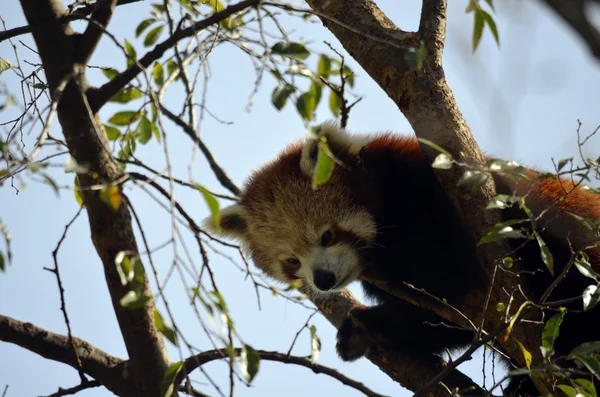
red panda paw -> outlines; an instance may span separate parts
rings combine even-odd
[[[369,347],[369,343],[363,328],[360,323],[356,321],[351,311],[342,324],[338,331],[337,336],[336,350],[341,359],[345,361],[354,361],[364,356],[367,352]]]

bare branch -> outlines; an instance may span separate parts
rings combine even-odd
[[[86,18],[94,9],[96,3],[88,5],[76,10],[74,13],[61,17],[61,23],[66,23]],[[9,39],[13,37],[31,32],[31,26],[22,26],[20,27],[14,28],[6,30],[0,33],[0,42]],[[118,6],[124,5],[141,1],[143,0],[118,0],[117,5]]]
[[[98,0],[87,27],[79,42],[79,48],[77,52],[78,62],[84,65],[88,63],[101,37],[113,14],[115,8],[117,4],[117,0]]]
[[[349,378],[334,369],[316,363],[312,363],[309,358],[288,355],[284,353],[269,351],[258,350],[257,352],[261,360],[265,360],[298,365],[311,369],[314,373],[321,373],[329,376],[352,388],[357,390],[370,397],[383,397],[383,396],[369,389],[362,383]],[[186,359],[184,363],[184,367],[180,374],[188,374],[198,367],[215,360],[226,359],[230,355],[224,350],[219,349],[204,352]],[[242,349],[236,347],[235,353],[238,357],[241,353]]]
[[[96,381],[86,381],[77,386],[72,387],[67,389],[59,388],[57,392],[47,396],[48,397],[59,397],[76,394],[80,391],[100,386],[102,385]]]
[[[0,315],[0,340],[20,346],[45,358],[66,364],[76,369],[78,365],[72,353],[69,337],[49,332],[30,323],[24,323],[9,317]],[[135,395],[135,388],[123,378],[123,360],[109,355],[85,341],[78,338],[73,338],[73,344],[81,361],[83,371],[104,385],[116,394],[125,395]]]
[[[174,34],[164,41],[158,44],[149,52],[123,72],[98,89],[88,91],[90,104],[93,111],[96,112],[115,94],[129,83],[139,73],[158,59],[169,49],[176,45],[180,39],[192,36],[212,25],[220,22],[234,14],[247,8],[257,6],[261,0],[245,0],[229,6],[225,9],[193,24],[193,25],[183,29],[176,30]]]
[[[61,306],[61,310],[63,314],[68,334],[68,338],[72,348],[73,354],[77,363],[77,367],[82,383],[85,383],[86,379],[83,372],[81,361],[77,353],[77,350],[74,345],[71,327],[68,315],[67,313],[63,286],[60,274],[57,257],[60,247],[65,239],[70,227],[80,215],[83,207],[80,207],[74,217],[68,222],[60,239],[52,253],[54,264],[54,269],[46,269],[55,274],[59,290]]]
[[[159,103],[161,111],[173,122],[181,127],[184,131],[198,146],[204,155],[215,175],[223,187],[227,189],[232,193],[237,196],[240,194],[239,188],[232,182],[223,169],[219,166],[211,152],[198,135],[192,126],[186,123],[179,117],[170,111],[161,103]]]

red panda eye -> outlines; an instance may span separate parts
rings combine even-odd
[[[298,266],[300,265],[300,261],[297,259],[292,257],[287,259],[286,260],[286,264],[292,266]]]
[[[328,230],[324,232],[321,237],[321,246],[325,247],[328,246],[331,241],[333,237],[332,231]]]

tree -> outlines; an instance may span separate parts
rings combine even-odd
[[[131,42],[121,43],[110,35],[109,21],[117,5],[126,2],[102,1],[88,5],[74,5],[66,18],[60,1],[21,1],[42,64],[45,78],[36,69],[28,78],[20,64],[15,65],[33,96],[22,101],[32,109],[14,122],[3,142],[3,153],[8,165],[3,177],[7,185],[25,171],[59,189],[51,174],[44,172],[52,155],[70,153],[66,170],[76,172],[75,191],[87,214],[94,245],[101,260],[111,299],[129,358],[126,362],[71,336],[48,334],[40,328],[3,316],[0,338],[72,366],[80,372],[82,389],[101,385],[118,395],[156,395],[183,382],[191,371],[211,360],[224,359],[230,363],[231,389],[235,381],[234,361],[241,360],[246,381],[251,381],[259,363],[267,360],[294,362],[351,382],[308,359],[253,349],[239,334],[206,256],[210,237],[203,234],[191,212],[177,201],[175,184],[194,188],[217,217],[216,194],[193,181],[185,182],[175,178],[167,139],[171,130],[184,131],[203,154],[224,189],[234,196],[238,190],[201,138],[196,127],[210,113],[206,102],[195,105],[196,70],[207,68],[208,54],[228,42],[250,55],[257,70],[256,89],[268,70],[280,84],[272,93],[272,103],[280,109],[292,98],[305,122],[311,122],[318,99],[327,93],[332,112],[346,118],[355,101],[348,100],[347,91],[354,84],[353,72],[333,50],[319,58],[316,70],[322,79],[303,62],[311,54],[305,45],[289,39],[278,22],[277,11],[308,16],[315,13],[354,59],[386,91],[411,124],[417,136],[436,143],[473,168],[482,164],[482,156],[445,82],[441,59],[445,40],[446,2],[424,0],[418,33],[401,32],[372,3],[308,2],[312,10],[291,5],[247,0],[224,7],[220,2],[189,2],[154,4],[151,16],[137,25],[136,31],[151,50],[139,58]],[[174,247],[172,272],[189,272],[187,294],[207,335],[218,341],[213,351],[196,351],[174,322],[173,309],[163,290],[169,275],[160,273],[151,256],[139,255],[153,251],[142,226],[144,219],[123,189],[128,184],[162,197],[172,218],[170,245]],[[495,223],[493,212],[483,210],[495,193],[489,182],[472,198],[455,186],[465,172],[459,166],[439,174],[443,185],[456,202],[475,236],[485,235]],[[390,357],[380,350],[368,358],[402,385],[416,391],[430,381],[445,364],[439,359],[419,361],[409,357]],[[472,306],[458,309],[472,314],[475,324],[485,314],[488,331],[506,326],[506,319],[495,308],[503,299],[502,288],[514,282],[501,274],[493,290],[484,289],[469,301]],[[114,42],[127,57],[127,69],[118,73],[116,64],[102,61],[103,74],[111,80],[99,87],[90,87],[87,78],[89,63],[101,38]],[[515,340],[520,341],[535,363],[543,361],[538,350],[540,330],[517,322],[505,349],[525,366],[524,355]],[[164,147],[167,172],[155,171],[161,166],[140,161],[135,150],[151,141]],[[353,296],[344,293],[331,302],[315,302],[335,325],[353,302]],[[455,312],[433,300],[423,302],[414,291],[393,291],[460,324]],[[15,128],[29,125],[42,130],[34,150],[24,153]],[[163,336],[181,348],[185,346],[194,357],[176,362],[167,355]],[[58,281],[63,313],[69,327],[58,257],[60,242],[54,252],[54,264],[49,269]],[[184,102],[180,112],[172,111],[165,92],[174,81],[181,85],[179,102]],[[194,270],[187,239],[178,234],[189,229],[204,265]],[[225,333],[213,335],[203,321],[211,314],[224,322]],[[501,245],[481,248],[481,256],[489,263],[503,256]],[[461,387],[473,383],[457,370],[444,379],[449,385]],[[108,118],[98,114],[109,101],[129,104]],[[483,18],[492,33],[495,27],[481,12],[483,5],[471,1],[475,21]],[[84,34],[74,34],[65,19],[85,19]],[[308,321],[315,360],[321,342]],[[64,140],[51,131],[53,116],[58,116]],[[257,290],[269,288],[247,267]],[[268,22],[281,30],[276,38],[263,26]],[[488,312],[482,313],[478,303],[489,297]],[[308,90],[295,80],[312,76]],[[43,103],[32,100],[40,95],[50,107],[44,112]],[[432,162],[439,153],[424,147]],[[183,49],[173,46],[185,39],[191,39]],[[189,392],[190,382],[181,387],[181,392]],[[175,11],[190,15],[178,20]],[[49,154],[50,147],[60,148],[57,154]],[[475,22],[476,33],[485,23]],[[153,301],[162,301],[159,311]],[[589,172],[595,165],[586,163]]]

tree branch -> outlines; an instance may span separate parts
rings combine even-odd
[[[66,15],[61,18],[61,23],[66,23],[86,18],[94,9],[96,3],[90,4],[74,11],[74,13]],[[31,26],[22,26],[0,32],[0,42],[9,39],[13,37],[31,32]],[[118,0],[117,5],[118,6],[124,5],[141,1],[143,0]]]
[[[389,350],[379,345],[377,341],[372,341],[373,345],[366,357],[391,378],[403,386],[414,391],[423,387],[446,367],[446,362],[436,355],[422,356],[413,356]],[[345,290],[329,297],[325,300],[310,298],[320,310],[323,315],[338,329],[352,308],[361,304],[350,291]],[[470,387],[474,387],[476,392],[483,394],[483,390],[478,386],[467,376],[457,370],[453,370],[443,381],[451,389],[465,390]],[[447,388],[437,385],[430,390],[431,396],[448,396]]]
[[[104,183],[111,183],[124,177],[123,171],[111,155],[105,130],[97,114],[92,112],[84,92],[89,85],[84,73],[85,69],[76,63],[77,49],[71,26],[61,22],[65,12],[61,0],[22,0],[21,4],[33,34],[43,65],[51,95],[56,91],[58,85],[66,75],[74,73],[75,77],[68,83],[61,97],[57,113],[71,156],[90,171],[78,175],[90,226],[92,241],[103,264],[106,280],[112,303],[130,359],[128,363],[128,375],[137,388],[137,395],[158,396],[160,383],[170,362],[164,345],[164,341],[154,322],[154,303],[152,299],[140,309],[129,309],[121,306],[120,300],[129,290],[129,286],[122,285],[115,263],[115,256],[122,251],[139,253],[132,226],[131,215],[126,205],[122,205],[116,210],[103,202],[98,191],[86,187]],[[153,296],[147,277],[145,274],[141,293],[147,296]]]
[[[71,345],[68,337],[47,331],[32,324],[22,322],[7,316],[0,315],[0,340],[20,346],[47,359],[67,364],[77,370],[79,365],[73,355]],[[73,344],[81,361],[83,371],[101,383],[115,394],[122,395],[136,395],[134,385],[125,380],[123,373],[123,360],[109,355],[85,341],[74,337]]]
[[[219,165],[209,149],[200,138],[192,126],[183,121],[182,119],[170,111],[161,103],[159,104],[161,111],[173,122],[182,128],[184,131],[194,142],[199,147],[209,164],[213,172],[223,187],[227,189],[236,196],[239,196],[240,192],[239,188],[231,180],[225,172]]]
[[[325,3],[317,0],[305,0],[316,11],[324,25],[334,34],[344,47],[396,104],[412,126],[417,137],[432,141],[445,149],[464,164],[475,166],[483,164],[484,158],[465,121],[459,110],[452,92],[445,79],[441,58],[445,40],[446,14],[446,0],[424,0],[418,32],[405,32],[394,25],[372,0],[358,0],[350,2],[342,0],[331,0]],[[480,319],[485,315],[484,329],[496,329],[502,324],[502,314],[494,310],[497,303],[513,299],[517,308],[525,301],[521,295],[510,296],[504,291],[510,291],[518,282],[511,273],[499,272],[492,289],[489,286],[494,267],[498,260],[504,257],[505,249],[501,244],[478,245],[478,255],[482,264],[481,289],[470,293],[465,304],[457,308],[471,319]],[[474,241],[478,241],[499,219],[499,212],[485,209],[490,200],[496,195],[492,179],[474,193],[470,188],[456,186],[464,171],[460,166],[448,170],[435,170],[440,183],[454,203]],[[524,366],[524,359],[515,340],[519,340],[533,354],[533,363],[541,363],[542,357],[538,348],[540,333],[536,332],[536,328],[526,330],[522,324],[517,324],[511,333],[512,339],[500,341],[508,353]],[[423,40],[428,51],[422,70],[416,71],[409,68],[404,59],[405,51],[371,37],[392,37],[401,43],[417,48]],[[424,144],[420,144],[428,161],[432,162],[439,152]],[[456,312],[447,307],[439,311],[444,319],[456,318]],[[405,372],[402,381],[409,382],[412,372]],[[490,301],[484,314],[482,302]],[[413,301],[420,307],[420,294]],[[352,26],[360,28],[349,30],[345,26]],[[386,280],[367,280],[376,283]],[[542,393],[549,391],[540,389]]]
[[[149,66],[156,60],[160,58],[167,50],[176,45],[178,41],[184,38],[192,36],[212,25],[220,22],[234,14],[247,8],[257,6],[261,0],[245,0],[229,6],[225,9],[191,25],[184,29],[177,30],[166,40],[156,45],[153,49],[124,71],[104,85],[88,92],[89,101],[93,112],[97,112],[111,97],[124,87],[144,69]]]
[[[98,0],[89,21],[86,29],[79,41],[79,48],[77,52],[77,61],[81,64],[86,65],[94,52],[98,43],[101,39],[102,35],[112,16],[115,8],[117,4],[117,0]]]
[[[58,391],[52,394],[46,397],[61,397],[69,395],[74,395],[80,391],[95,387],[102,386],[99,382],[95,381],[88,381],[80,384],[76,386],[65,389],[59,387]]]
[[[265,360],[298,365],[311,369],[314,373],[321,373],[329,376],[352,388],[357,390],[370,397],[383,397],[383,396],[369,389],[362,383],[349,378],[334,369],[316,363],[312,363],[309,358],[293,356],[278,352],[258,350],[257,352],[261,360]],[[229,356],[226,350],[218,349],[204,352],[186,359],[184,363],[184,367],[179,376],[176,384],[180,383],[185,375],[190,373],[197,368],[211,361],[228,358]],[[234,349],[236,356],[241,355],[242,349],[238,348]]]
[[[585,11],[587,3],[595,2],[598,3],[598,0],[542,0],[542,2],[552,10],[572,28],[580,37],[588,47],[594,57],[600,60],[600,33],[589,18],[589,14]]]

